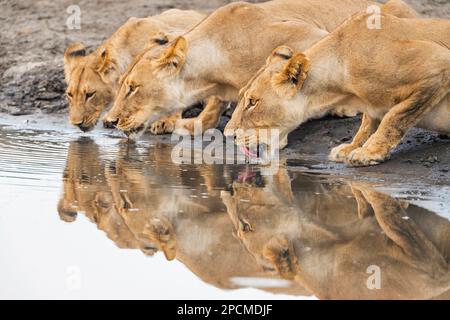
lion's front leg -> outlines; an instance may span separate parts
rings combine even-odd
[[[361,190],[356,183],[351,183],[350,186],[353,194],[357,203],[358,215],[359,218],[362,219],[369,217],[373,215],[373,210],[371,206],[367,200],[365,198]]]
[[[342,144],[332,149],[329,158],[331,161],[340,162],[345,162],[349,154],[354,150],[362,146],[376,130],[379,124],[379,121],[370,117],[364,112],[362,119],[361,125],[357,133],[350,144]]]
[[[202,112],[195,118],[181,119],[176,123],[174,132],[182,135],[187,133],[193,135],[204,133],[208,129],[216,128],[219,122],[220,117],[225,110],[227,105],[225,102],[216,97],[212,97],[208,99],[207,104]]]
[[[177,121],[181,119],[182,115],[182,112],[177,112],[175,113],[170,115],[159,120],[158,120],[151,124],[150,129],[149,129],[151,133],[157,135],[171,133],[175,130],[176,125]]]

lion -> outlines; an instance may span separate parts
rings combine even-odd
[[[171,9],[156,16],[144,18],[131,18],[98,48],[88,55],[85,46],[80,43],[71,44],[66,50],[64,56],[64,64],[65,78],[67,85],[66,95],[69,102],[69,120],[71,124],[77,126],[83,131],[89,131],[95,126],[102,112],[112,103],[120,76],[125,72],[134,58],[149,46],[163,45],[176,35],[180,34],[194,26],[204,18],[205,14],[199,12]]]
[[[235,289],[242,286],[236,278],[279,279],[278,275],[274,276],[272,272],[257,264],[254,259],[233,235],[232,226],[221,200],[219,190],[228,184],[225,173],[215,166],[203,166],[195,170],[183,171],[179,165],[171,164],[171,156],[172,146],[161,144],[143,154],[124,144],[116,160],[104,170],[118,211],[136,238],[145,245],[144,253],[151,256],[158,252],[162,252],[168,261],[179,260],[204,281],[220,288]],[[285,287],[266,287],[265,291],[301,295],[310,294],[294,281]],[[175,188],[161,189],[167,186],[177,186],[178,184],[190,188]],[[192,187],[196,189],[199,195],[192,191]]]
[[[373,189],[370,185],[350,181],[336,189],[329,185],[342,182],[331,182],[320,177],[301,174],[292,180],[284,168],[275,176],[234,181],[231,192],[222,192],[222,197],[239,238],[260,264],[268,268],[272,267],[282,278],[297,281],[320,299],[438,299],[450,294],[450,221],[426,210],[396,199]]]
[[[266,286],[258,287],[267,292],[297,295],[311,295],[300,284],[282,280],[270,270],[260,267],[233,234],[233,228],[220,198],[220,189],[225,187],[231,180],[225,179],[224,167],[206,166],[191,171],[171,163],[171,146],[159,144],[145,152],[124,143],[120,145],[115,159],[101,159],[101,153],[97,144],[90,138],[82,138],[72,142],[69,147],[63,185],[64,192],[58,206],[61,219],[68,222],[74,222],[77,214],[81,212],[120,248],[139,250],[148,257],[160,252],[170,261],[175,259],[181,262],[204,282],[223,289],[236,289],[252,286],[252,281],[259,283],[267,282]],[[201,194],[195,199],[191,188],[196,188]],[[278,280],[281,284],[272,285],[273,280]]]
[[[233,135],[237,129],[241,129],[236,138],[236,143],[245,146],[271,142],[257,136],[260,129],[277,129],[280,135],[280,147],[286,146],[288,134],[308,119],[319,118],[344,106],[353,106],[363,112],[362,122],[359,130],[351,143],[338,146],[331,151],[330,160],[344,162],[352,166],[376,165],[388,159],[392,151],[410,128],[414,126],[446,134],[450,134],[450,21],[435,19],[403,19],[390,15],[380,14],[381,29],[367,27],[368,14],[358,14],[347,21],[338,29],[306,51],[294,53],[291,48],[284,46],[275,49],[265,65],[243,90],[239,104],[225,130],[225,135]],[[245,134],[251,128],[254,133]]]
[[[58,212],[61,220],[70,223],[76,221],[79,212],[83,212],[85,216],[101,230],[120,248],[137,249],[140,245],[118,212],[114,203],[112,194],[110,188],[107,186],[102,163],[99,160],[99,148],[91,139],[83,137],[70,143],[63,178],[63,192],[58,203]]]
[[[182,36],[178,37],[166,46],[152,48],[140,56],[121,79],[117,95],[113,107],[105,117],[106,121],[114,124],[131,138],[136,139],[142,134],[151,122],[161,117],[181,110],[208,97],[216,97],[208,103],[205,112],[197,118],[185,119],[176,127],[172,122],[164,128],[164,123],[155,123],[159,128],[151,128],[160,133],[176,132],[194,134],[196,123],[202,131],[216,126],[222,112],[226,109],[227,102],[237,101],[239,90],[249,81],[251,77],[264,63],[266,57],[277,45],[290,44],[305,50],[324,37],[342,23],[345,19],[358,12],[366,11],[373,3],[363,0],[341,0],[338,6],[331,0],[300,1],[292,0],[276,0],[258,4],[239,2],[227,5],[215,11],[194,28]],[[391,11],[392,7],[406,15],[412,14],[410,8],[406,9],[401,1],[395,0],[386,10]]]

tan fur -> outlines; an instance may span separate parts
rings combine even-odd
[[[273,48],[284,43],[300,48],[306,49],[323,37],[354,13],[364,11],[373,3],[362,0],[341,0],[338,6],[333,0],[277,0],[259,4],[239,3],[230,4],[217,10],[192,30],[174,41],[164,50],[157,49],[150,50],[137,61],[124,78],[113,107],[106,117],[110,122],[118,122],[118,128],[132,135],[142,132],[153,118],[157,118],[181,110],[210,96],[215,96],[220,101],[236,101],[239,91],[259,68]],[[131,94],[129,88],[133,82],[139,89]],[[221,103],[215,111],[221,112]]]
[[[146,18],[131,18],[95,51],[87,55],[84,46],[78,43],[70,46],[65,50],[64,61],[65,75],[67,86],[67,95],[69,102],[70,112],[69,119],[71,124],[79,126],[83,131],[92,129],[98,120],[103,110],[112,103],[119,79],[136,56],[149,46],[161,45],[183,32],[194,26],[204,18],[203,14],[193,11],[169,10],[159,15]],[[92,96],[85,95],[90,93]]]
[[[400,19],[390,15],[381,15],[381,29],[368,29],[366,22],[369,16],[365,14],[360,14],[346,21],[342,26],[304,53],[309,65],[309,71],[301,88],[289,81],[292,63],[299,67],[301,62],[295,62],[296,56],[282,61],[269,62],[247,88],[226,129],[226,134],[231,134],[236,129],[276,128],[280,130],[282,140],[299,125],[309,119],[319,118],[333,110],[352,105],[364,113],[362,124],[352,143],[339,146],[331,151],[331,159],[357,166],[377,164],[387,159],[409,128],[416,126],[446,134],[450,134],[450,109],[448,104],[450,84],[450,21],[434,19]],[[244,136],[237,138],[238,144],[244,144],[248,141],[258,141]],[[257,101],[257,107],[249,108],[249,100]],[[294,95],[279,94],[293,91]]]
[[[98,146],[94,144],[92,140],[84,138],[70,143],[63,180],[63,192],[60,200],[58,204],[58,212],[61,219],[66,222],[74,222],[79,212],[83,212],[85,216],[101,230],[120,248],[137,249],[141,246],[134,236],[117,210],[114,204],[112,194],[110,189],[105,183],[104,170],[98,159],[100,154]]]
[[[69,148],[63,183],[64,191],[60,201],[59,209],[61,220],[74,222],[77,212],[81,212],[120,248],[141,250],[145,255],[151,256],[161,252],[170,261],[175,259],[183,263],[193,273],[206,283],[225,289],[237,289],[242,286],[232,281],[234,277],[249,277],[262,279],[279,279],[278,275],[261,267],[247,251],[232,233],[232,225],[220,199],[219,187],[227,182],[223,180],[224,172],[217,172],[216,166],[207,166],[188,171],[188,177],[179,165],[170,165],[172,148],[164,145],[157,145],[144,155],[124,143],[114,161],[106,161],[100,157],[99,148],[93,140],[81,139],[71,143]],[[297,283],[291,282],[289,287],[271,288],[263,288],[269,292],[300,295],[310,294]],[[169,188],[174,185],[186,185],[196,183],[195,187],[202,192],[208,192],[208,198],[192,198],[190,188]],[[163,193],[160,186],[167,186]],[[195,176],[195,181],[188,179]],[[148,162],[155,164],[149,167]]]
[[[413,206],[408,207],[403,203],[366,185],[359,183],[349,183],[352,189],[347,185],[334,189],[323,184],[321,178],[304,176],[293,180],[298,191],[291,190],[291,181],[285,169],[281,169],[275,177],[264,177],[264,182],[257,185],[252,181],[234,181],[233,193],[223,192],[222,197],[234,226],[243,244],[261,265],[274,268],[283,278],[294,279],[320,299],[431,299],[446,295],[450,291],[449,242],[450,223],[437,215]],[[366,285],[372,274],[367,271],[370,266],[380,266],[381,278],[381,288],[372,290]],[[358,203],[367,206],[366,215],[358,215],[358,207],[352,197],[352,191],[358,194]],[[251,230],[244,230],[238,220],[252,226]]]

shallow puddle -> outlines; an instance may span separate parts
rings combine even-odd
[[[435,198],[418,186],[378,185],[373,182],[352,181],[320,173],[320,166],[306,165],[304,171],[282,165],[277,173],[269,175],[263,167],[242,165],[176,165],[171,159],[173,144],[148,140],[130,146],[121,139],[98,134],[75,139],[72,132],[48,132],[0,127],[0,268],[0,298],[172,298],[205,299],[348,298],[450,298],[450,234],[449,195],[444,193]]]

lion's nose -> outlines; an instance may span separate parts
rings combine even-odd
[[[90,130],[90,127],[88,126],[86,126],[82,123],[76,125],[82,132],[86,132]]]
[[[103,121],[104,127],[104,128],[108,129],[112,129],[116,128],[117,125],[119,121],[118,119],[106,119]]]

